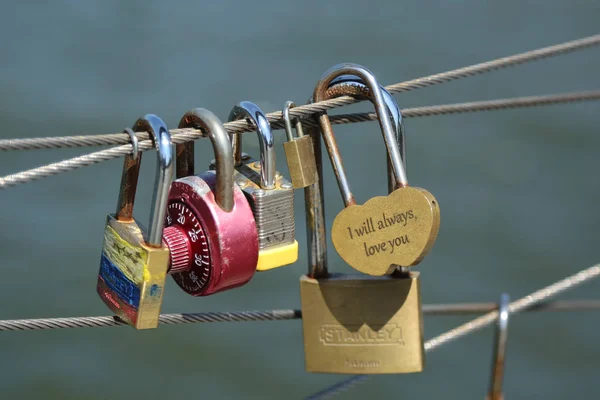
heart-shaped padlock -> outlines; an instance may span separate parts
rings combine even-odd
[[[357,64],[344,64],[329,72],[323,77],[315,90],[313,98],[315,102],[327,100],[327,88],[336,77],[346,74],[359,76],[370,90],[371,100],[374,104],[395,177],[397,189],[387,196],[372,198],[363,205],[357,205],[349,185],[328,115],[324,113],[319,118],[322,134],[338,183],[346,208],[336,216],[331,230],[333,243],[336,250],[347,263],[360,272],[375,276],[380,276],[392,273],[399,266],[408,267],[419,263],[433,246],[438,233],[440,216],[438,204],[434,196],[424,189],[408,186],[404,165],[400,156],[400,151],[395,141],[395,136],[381,90],[373,75],[369,73],[358,75]]]

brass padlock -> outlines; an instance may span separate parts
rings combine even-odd
[[[422,372],[425,363],[419,273],[398,270],[390,276],[378,277],[359,275],[328,274],[325,231],[324,202],[322,195],[322,169],[321,158],[317,157],[318,182],[305,189],[305,204],[307,212],[307,223],[309,274],[300,278],[300,285],[306,369],[311,372],[367,374]],[[314,154],[320,154],[320,143],[317,129],[310,127],[309,132],[313,140]],[[345,68],[346,73],[356,74],[362,78],[371,74],[365,68],[354,66]],[[397,132],[396,138],[400,142],[404,137]],[[318,88],[328,76],[319,81]]]
[[[158,158],[153,199],[148,233],[144,232],[132,215],[141,158],[136,149],[137,137],[130,131],[134,147],[133,155],[127,155],[125,159],[116,214],[108,214],[97,285],[97,292],[105,304],[121,319],[137,329],[157,328],[170,254],[162,238],[168,193],[172,177],[173,158],[170,134],[164,122],[152,113],[138,119],[132,131],[146,131],[151,133],[157,150]]]
[[[312,142],[310,136],[305,136],[302,127],[300,120],[296,120],[295,128],[298,138],[294,138],[292,130],[292,124],[289,113],[289,109],[296,106],[293,102],[287,101],[284,106],[282,113],[287,137],[287,141],[283,145],[291,180],[295,189],[306,187],[315,183],[317,178],[316,166]]]
[[[260,162],[248,157],[242,157],[241,150],[241,134],[233,135],[233,150],[236,166],[235,182],[242,189],[253,211],[258,232],[259,244],[259,254],[257,271],[263,271],[291,264],[298,259],[298,243],[295,238],[294,199],[292,184],[276,170],[276,164],[274,144],[274,136],[267,118],[259,107],[253,103],[244,101],[237,104],[232,110],[229,117],[229,121],[247,118],[256,126],[260,147]]]
[[[347,263],[360,272],[375,276],[380,276],[392,273],[399,266],[408,267],[418,264],[433,246],[439,230],[440,213],[437,201],[431,193],[421,188],[409,187],[399,149],[395,142],[395,136],[387,108],[380,87],[372,74],[367,70],[354,64],[339,65],[328,72],[318,85],[313,96],[315,101],[321,101],[329,98],[326,94],[330,81],[354,69],[354,75],[359,76],[370,89],[372,101],[375,105],[392,168],[396,179],[396,189],[387,196],[379,196],[372,198],[362,205],[357,205],[350,188],[337,146],[329,118],[326,113],[319,116],[320,127],[346,208],[336,216],[331,229],[332,241],[336,250]]]
[[[306,371],[311,372],[357,374],[410,373],[423,371],[425,360],[423,342],[423,326],[421,308],[419,272],[412,272],[402,277],[387,276],[383,277],[370,277],[358,274],[347,275],[341,274],[332,274],[324,278],[315,279],[305,275],[300,278],[300,288]]]

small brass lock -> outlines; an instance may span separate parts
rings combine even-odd
[[[410,373],[423,371],[425,362],[419,273],[406,270],[396,270],[389,276],[377,276],[329,274],[327,267],[324,208],[324,199],[322,195],[322,164],[317,157],[318,182],[306,188],[305,201],[307,216],[309,274],[300,278],[300,286],[306,369],[311,372],[358,374]],[[317,89],[327,86],[332,75],[350,74],[358,76],[369,84],[371,89],[379,87],[371,73],[363,67],[348,64],[335,67],[328,71],[319,83]],[[310,128],[315,154],[320,154],[317,129]],[[396,132],[396,139],[400,142],[403,138],[400,132]],[[381,119],[383,113],[379,107],[378,115]]]
[[[147,131],[152,134],[158,153],[158,159],[151,215],[148,233],[144,232],[132,215],[141,160],[141,155],[135,151],[137,139],[131,130],[129,132],[134,143],[134,154],[125,156],[123,172],[117,209],[117,213],[108,215],[103,244],[100,270],[98,275],[97,292],[105,304],[121,319],[137,329],[157,328],[170,254],[168,249],[162,240],[167,198],[172,177],[173,159],[171,140],[169,132],[163,121],[155,115],[148,114],[136,122],[132,131]]]
[[[292,184],[276,170],[276,164],[274,144],[274,136],[267,118],[259,107],[253,103],[244,101],[237,104],[232,110],[229,117],[229,121],[247,118],[256,126],[260,147],[260,161],[241,156],[241,134],[233,135],[233,150],[236,166],[235,182],[242,189],[252,209],[258,231],[259,247],[259,256],[256,271],[263,271],[291,264],[298,259],[298,243],[295,238],[294,198]]]
[[[315,183],[317,178],[316,164],[313,149],[312,141],[310,137],[304,135],[301,122],[297,120],[295,126],[297,138],[294,138],[292,131],[292,124],[289,113],[289,109],[296,106],[293,102],[287,100],[282,111],[286,134],[288,140],[283,145],[290,175],[293,186],[297,189],[306,187]]]

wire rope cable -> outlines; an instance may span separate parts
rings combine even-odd
[[[395,94],[444,83],[497,70],[589,48],[600,44],[600,34],[579,39],[488,61],[432,75],[390,85],[385,87],[390,93]],[[0,140],[0,150],[23,150],[64,147],[74,147],[95,146],[113,144],[125,144],[129,143],[127,134],[109,134],[107,135],[97,135],[92,139],[88,136],[74,136],[51,138],[14,139]],[[291,117],[306,119],[313,115],[335,108],[364,101],[350,96],[344,96],[316,103],[294,107],[290,112]],[[254,127],[248,122],[242,120],[225,124],[230,133],[243,133],[253,131]],[[274,128],[283,129],[282,115],[281,110],[267,114],[267,118]],[[150,140],[148,133],[137,133],[140,140]],[[172,130],[172,134],[186,130]]]
[[[217,312],[185,313],[161,314],[159,318],[159,325],[169,325],[193,323],[250,322],[302,319],[301,309],[276,309],[265,311]],[[95,317],[76,317],[32,319],[0,320],[0,331],[16,331],[95,327],[128,326],[116,316],[97,316]],[[427,304],[422,306],[422,314],[434,316],[467,315],[478,314],[492,311],[497,309],[497,303],[484,303]],[[600,300],[572,300],[570,301],[555,301],[539,303],[523,311],[533,312],[588,311],[600,311]]]
[[[538,106],[585,101],[595,101],[600,100],[600,90],[592,91],[502,99],[474,102],[448,104],[404,109],[402,113],[404,118],[452,114],[459,113],[489,111]],[[70,171],[89,166],[123,156],[132,152],[132,144],[126,144],[98,151],[69,159],[1,177],[0,178],[0,189],[3,189],[41,179],[61,173]],[[364,122],[377,119],[376,113],[358,113],[356,114],[344,114],[330,117],[333,124],[342,124]],[[170,131],[172,135],[172,141],[176,144],[183,143],[204,137],[204,133],[200,130],[186,129],[175,129]],[[81,142],[80,136],[75,136],[72,142],[69,137],[59,138],[48,138],[53,142],[58,139],[62,143],[72,144]],[[154,148],[150,140],[141,140],[138,146],[138,151],[144,151]],[[128,134],[113,134],[111,135],[98,135],[103,138],[110,136],[120,137],[124,136],[127,141],[131,140]],[[27,139],[29,144],[36,143],[44,143],[45,138]],[[241,121],[224,123],[226,128]],[[138,132],[138,139],[143,138]],[[231,129],[226,129],[231,133]]]

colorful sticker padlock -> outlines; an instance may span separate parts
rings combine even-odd
[[[134,149],[133,153],[125,158],[116,214],[108,214],[97,285],[97,292],[106,305],[121,319],[137,329],[157,328],[166,276],[169,265],[169,250],[162,240],[167,198],[172,177],[173,157],[170,134],[164,122],[158,117],[152,114],[148,114],[137,121],[132,130],[127,130],[130,134]],[[157,150],[158,159],[152,207],[148,231],[144,232],[133,216],[133,209],[142,154],[137,151],[137,138],[133,131],[146,131],[151,133]]]

